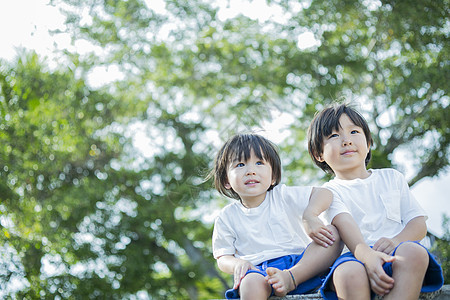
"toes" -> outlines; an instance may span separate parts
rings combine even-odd
[[[276,269],[271,267],[270,267],[266,269],[266,273],[270,276],[274,276],[272,275],[276,274]]]

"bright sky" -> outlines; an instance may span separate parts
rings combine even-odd
[[[48,30],[63,29],[64,19],[57,8],[46,5],[48,0],[3,0],[0,5],[0,42],[0,58],[10,60],[15,57],[17,47],[24,47],[28,49],[33,49],[40,55],[48,57],[50,62],[54,56],[53,52],[56,47],[60,49],[71,47],[69,37],[60,34],[55,36],[49,35]],[[442,224],[442,214],[446,213],[450,217],[450,168],[438,178],[425,179],[415,185],[412,189],[414,195],[429,215],[427,223],[430,231],[439,236],[443,235]],[[223,18],[235,15],[243,8],[249,18],[257,18],[263,21],[271,17],[276,18],[277,12],[275,8],[270,8],[270,13],[260,8],[265,6],[265,0],[255,0],[250,4],[243,6],[242,1],[230,0],[230,5],[223,7],[223,11],[218,14]],[[286,137],[286,124],[275,121],[275,124],[266,124],[268,138],[277,143],[281,137]],[[304,33],[299,40],[306,42],[298,47],[300,48],[318,45],[309,33]],[[108,74],[107,70],[98,70],[100,77],[104,79]],[[145,0],[148,3],[163,5],[162,0]],[[286,118],[282,115],[278,115],[278,121]],[[156,8],[161,11],[162,7]]]

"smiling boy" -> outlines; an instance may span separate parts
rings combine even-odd
[[[332,193],[324,188],[289,186],[281,184],[281,162],[275,145],[265,138],[256,134],[237,134],[228,140],[219,151],[215,159],[213,174],[216,189],[223,195],[238,200],[224,207],[215,221],[212,240],[213,254],[221,271],[234,275],[234,287],[225,293],[226,299],[266,299],[272,295],[281,296],[288,294],[300,294],[316,292],[322,283],[321,273],[326,272],[343,249],[335,227],[330,225],[325,225],[318,217],[320,213],[327,209],[332,201]],[[307,233],[311,233],[312,242]]]
[[[321,290],[324,299],[368,299],[375,295],[371,291],[382,296],[386,299],[418,299],[420,292],[431,292],[439,289],[443,283],[442,269],[431,254],[417,242],[425,237],[427,230],[425,221],[427,216],[412,195],[403,174],[393,169],[366,169],[371,157],[371,147],[373,143],[367,122],[355,109],[345,104],[338,104],[326,108],[317,114],[313,120],[308,131],[308,148],[311,158],[322,170],[336,177],[323,186],[333,191],[333,202],[328,211],[328,220],[338,228],[340,236],[350,251],[344,254],[336,260]]]

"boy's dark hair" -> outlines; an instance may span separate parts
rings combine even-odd
[[[334,174],[334,173],[330,166],[325,161],[321,162],[316,159],[323,154],[323,138],[330,136],[333,130],[339,130],[340,125],[339,120],[342,115],[346,114],[354,124],[362,128],[366,138],[367,144],[370,147],[373,143],[373,142],[369,127],[366,121],[360,113],[348,104],[342,103],[344,104],[332,104],[316,114],[308,129],[308,151],[314,163],[327,173]],[[371,158],[371,151],[370,148],[366,157],[365,162],[366,168]]]
[[[276,146],[269,140],[257,134],[251,133],[247,134],[236,134],[227,141],[219,151],[215,159],[213,168],[206,179],[214,177],[214,184],[216,189],[222,194],[228,197],[240,200],[240,196],[232,189],[226,189],[225,186],[228,183],[227,170],[231,162],[236,159],[245,161],[249,159],[251,154],[251,149],[259,159],[265,159],[272,166],[272,177],[275,183],[267,190],[270,190],[280,182],[281,178],[281,161]]]

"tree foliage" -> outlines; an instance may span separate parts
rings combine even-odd
[[[450,217],[443,213],[443,220],[442,227],[444,231],[444,235],[440,238],[435,237],[436,241],[431,250],[438,258],[440,263],[443,270],[444,283],[449,285],[450,281],[450,260],[448,259],[450,256],[450,225],[449,227]]]
[[[236,131],[251,130],[279,115],[290,120],[290,134],[280,145],[285,167],[285,183],[304,184],[320,181],[322,175],[313,165],[304,146],[305,131],[316,110],[339,98],[359,101],[374,134],[373,167],[402,166],[393,156],[398,149],[415,149],[409,153],[417,171],[411,185],[424,177],[435,176],[448,166],[449,135],[448,58],[448,1],[422,1],[414,4],[397,1],[266,1],[284,16],[262,21],[241,15],[224,18],[218,2],[165,0],[165,8],[155,9],[151,1],[129,0],[82,1],[54,0],[67,16],[67,33],[71,35],[75,48],[62,51],[60,68],[52,70],[34,54],[22,54],[14,65],[1,64],[0,73],[0,131],[1,249],[11,258],[0,260],[6,272],[0,274],[0,289],[27,298],[47,297],[100,298],[166,298],[207,299],[220,297],[230,278],[217,271],[211,253],[211,214],[225,203],[203,180],[218,145]],[[120,79],[95,89],[90,83],[91,77],[100,68],[120,70]],[[314,34],[316,45],[303,49],[305,33]],[[17,291],[11,290],[12,278],[20,278],[23,286]]]

